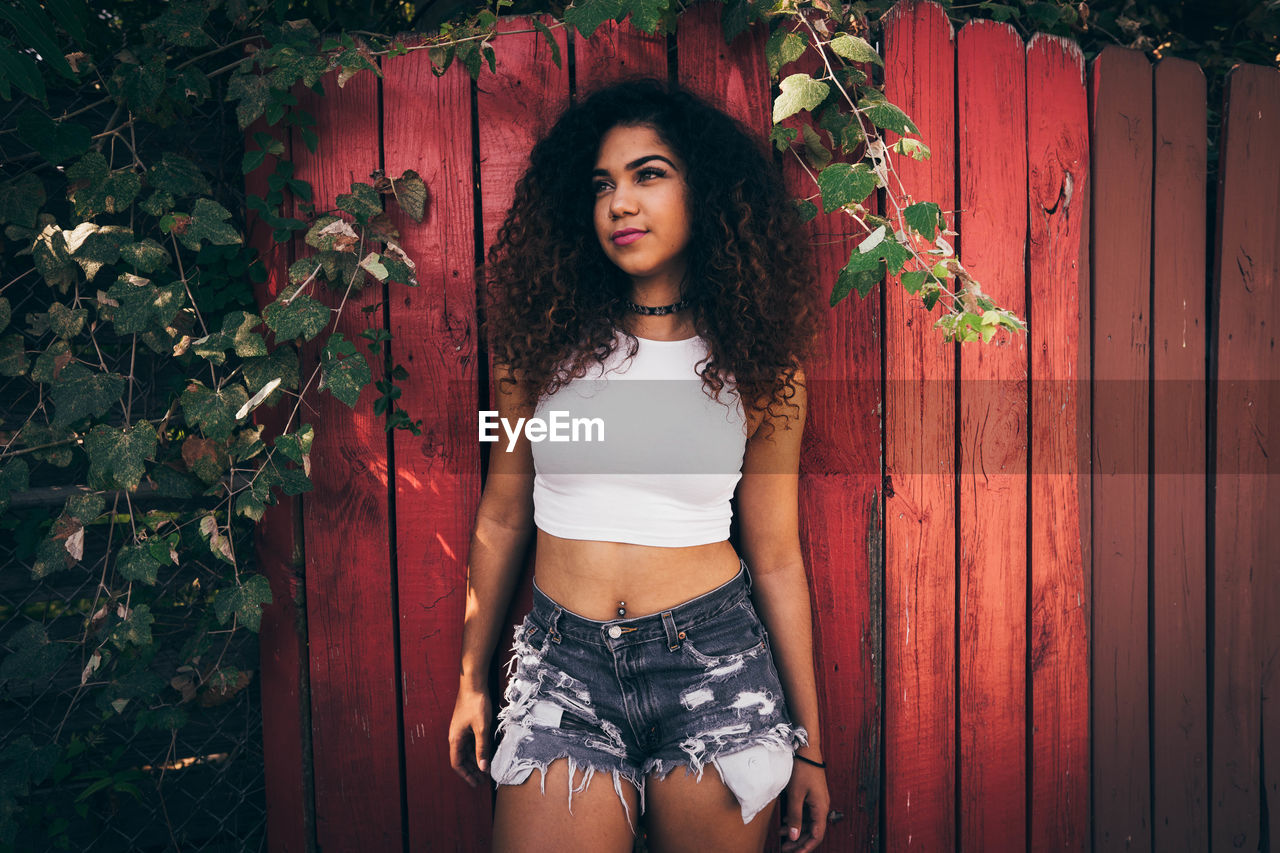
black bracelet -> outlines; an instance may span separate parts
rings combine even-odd
[[[824,769],[826,767],[825,763],[807,758],[795,752],[792,756],[796,759],[813,766]]]

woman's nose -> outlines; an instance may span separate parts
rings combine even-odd
[[[610,212],[614,219],[620,218],[625,215],[636,213],[636,201],[633,197],[629,189],[618,187],[613,192],[610,199]]]

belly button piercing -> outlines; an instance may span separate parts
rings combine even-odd
[[[617,612],[620,617],[626,615],[625,607],[626,601],[619,601],[619,606]]]

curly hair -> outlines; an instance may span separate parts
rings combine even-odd
[[[773,404],[795,396],[795,369],[815,354],[821,314],[804,227],[769,147],[735,119],[680,85],[648,77],[633,77],[599,89],[564,111],[531,151],[528,166],[515,188],[514,199],[480,273],[485,293],[485,332],[495,364],[511,370],[533,402],[543,399],[612,354],[631,290],[630,279],[607,258],[594,232],[591,175],[603,136],[614,127],[646,125],[685,162],[692,234],[687,251],[690,310],[694,328],[710,345],[702,376],[706,390],[717,400],[730,375],[743,403],[774,416]],[[630,333],[628,357],[636,354],[638,343]]]

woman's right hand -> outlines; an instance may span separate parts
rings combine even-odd
[[[453,769],[473,787],[480,783],[488,772],[491,749],[491,703],[487,690],[464,686],[460,688],[449,729],[450,758]]]

